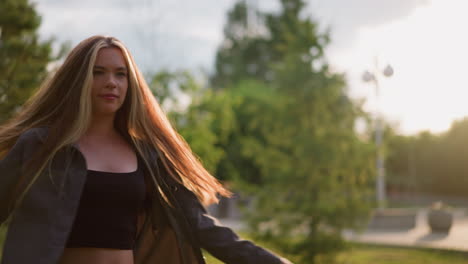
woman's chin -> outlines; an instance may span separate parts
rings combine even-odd
[[[118,108],[106,108],[104,109],[99,109],[98,111],[94,111],[93,114],[95,116],[103,116],[101,117],[108,116],[115,116],[115,115],[117,112]]]

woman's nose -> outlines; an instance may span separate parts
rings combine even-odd
[[[109,74],[107,79],[106,86],[109,87],[115,87],[116,85],[116,81],[115,77],[111,74]]]

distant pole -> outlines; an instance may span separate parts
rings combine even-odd
[[[377,204],[379,209],[383,209],[385,206],[386,197],[385,188],[385,173],[384,156],[382,144],[383,142],[383,132],[382,117],[379,109],[376,110],[375,125],[375,142],[377,150],[376,168],[377,172],[376,183],[376,194]],[[379,81],[382,76],[387,77],[391,77],[393,74],[393,69],[389,64],[381,71],[379,67],[377,59],[375,61],[374,69],[371,71],[365,71],[363,75],[363,81],[369,83],[373,83],[375,89],[377,104],[378,107],[380,103],[380,83]]]

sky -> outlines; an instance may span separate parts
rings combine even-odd
[[[436,133],[447,131],[453,121],[468,116],[468,79],[464,75],[465,65],[468,60],[468,36],[464,33],[463,26],[468,24],[468,0],[309,0],[305,14],[317,21],[323,30],[330,29],[332,40],[326,51],[326,56],[334,71],[345,73],[348,83],[348,93],[355,99],[366,98],[365,109],[373,113],[379,113],[396,126],[400,133],[411,134],[426,130]],[[55,37],[57,43],[68,41],[73,46],[83,39],[95,34],[113,35],[122,40],[134,54],[137,64],[145,71],[153,71],[164,68],[212,71],[215,53],[223,37],[223,27],[226,21],[226,13],[234,4],[235,0],[100,0],[35,0],[37,11],[43,17],[39,32],[43,38]],[[278,11],[279,3],[275,0],[252,0],[251,3],[266,11]],[[369,71],[378,76],[380,85],[378,98],[373,85],[362,80],[363,71]],[[388,63],[394,68],[394,75],[387,78],[380,73]]]

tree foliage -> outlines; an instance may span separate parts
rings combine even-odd
[[[359,138],[354,129],[354,124],[357,118],[366,116],[359,105],[347,96],[344,76],[331,71],[324,55],[324,49],[329,40],[328,34],[318,32],[317,23],[303,14],[305,3],[299,0],[282,0],[280,13],[263,13],[258,10],[252,10],[242,1],[237,3],[228,15],[228,22],[225,28],[225,39],[217,54],[216,70],[211,79],[215,90],[237,100],[232,106],[235,117],[227,141],[218,141],[219,147],[225,151],[217,167],[216,174],[224,179],[234,180],[243,192],[248,191],[255,196],[255,213],[250,216],[250,226],[261,236],[277,243],[291,253],[299,255],[302,262],[315,263],[320,255],[336,252],[345,246],[340,234],[344,228],[359,226],[367,216],[368,210],[373,198],[372,192],[375,157],[375,149],[372,142],[366,142]],[[254,30],[247,18],[248,12],[258,14]]]
[[[215,73],[211,79],[213,87],[219,89],[232,85],[237,81],[250,78],[270,83],[274,82],[275,74],[272,69],[275,65],[281,66],[285,57],[294,54],[304,59],[304,64],[311,61],[320,62],[323,56],[323,48],[329,41],[329,34],[322,34],[317,31],[317,24],[309,19],[298,19],[302,14],[305,3],[299,0],[282,0],[282,14],[266,13],[250,9],[245,1],[239,1],[228,14],[228,20],[224,30],[225,37],[218,50],[215,63]]]
[[[162,72],[155,75],[151,84],[161,103],[178,100],[181,91],[191,97],[191,104],[186,108],[171,109],[170,117],[208,169],[223,181],[234,184],[236,190],[254,197],[254,209],[249,216],[249,224],[258,236],[278,245],[286,252],[297,256],[297,261],[301,263],[316,263],[346,246],[340,234],[346,228],[356,228],[365,223],[373,199],[375,149],[372,138],[365,139],[354,130],[357,118],[369,118],[359,103],[350,99],[346,92],[346,83],[344,75],[332,71],[325,58],[324,50],[329,41],[328,33],[318,32],[318,24],[304,14],[305,2],[298,0],[282,0],[280,12],[268,13],[252,10],[242,1],[238,2],[229,13],[225,33],[225,38],[217,53],[215,68],[208,87],[202,87],[187,73]],[[257,18],[253,28],[247,14],[256,14]]]
[[[387,161],[387,165],[388,183],[390,191],[399,193],[426,194],[449,196],[467,197],[466,190],[468,187],[468,165],[465,158],[468,154],[468,118],[464,118],[453,123],[451,128],[447,132],[440,134],[433,134],[427,131],[412,136],[396,135],[388,139],[388,148],[390,152]]]
[[[47,67],[48,63],[55,59],[52,55],[52,40],[41,42],[37,33],[41,19],[34,9],[34,5],[27,0],[2,0],[0,3],[0,121],[8,118],[17,108],[21,106],[47,75]]]

